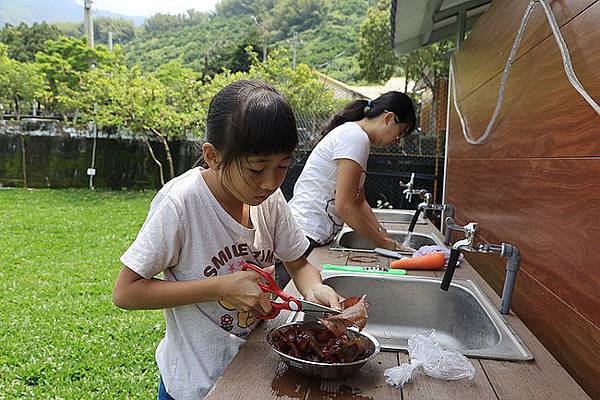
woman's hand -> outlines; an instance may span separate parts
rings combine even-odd
[[[416,250],[408,246],[403,244],[393,239],[389,238],[388,238],[385,243],[383,247],[389,250],[398,251],[409,252],[413,252]]]
[[[263,316],[272,313],[272,308],[268,296],[258,285],[261,279],[260,275],[253,271],[240,271],[224,276],[223,283],[220,291],[221,293],[220,300],[230,303],[239,311],[243,311],[250,312],[256,316]],[[263,269],[266,273],[273,274],[275,266],[271,266]]]
[[[311,287],[307,290],[306,297],[307,300],[321,304],[332,308],[337,310],[341,310],[340,301],[344,300],[340,295],[336,293],[334,289],[327,285],[320,283]]]

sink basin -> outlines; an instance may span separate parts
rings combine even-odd
[[[334,250],[359,251],[366,252],[373,252],[376,246],[373,242],[354,231],[346,225],[338,234],[329,249]],[[443,244],[433,236],[417,233],[412,233],[410,241],[409,240],[410,247],[417,249],[422,246],[427,245],[434,245],[434,244],[443,246]],[[407,231],[395,230],[388,230],[387,232],[390,237],[399,242],[403,243],[408,233]]]
[[[389,223],[395,223],[410,224],[411,220],[416,210],[394,209],[372,209],[374,214],[379,222],[382,223],[388,222]],[[427,222],[422,213],[421,213],[417,221],[417,224],[425,224]]]
[[[506,360],[532,360],[533,356],[512,331],[500,314],[473,281],[455,279],[447,293],[440,289],[440,279],[414,276],[398,277],[330,271],[323,271],[324,283],[330,285],[341,295],[345,297],[366,294],[367,301],[372,305],[368,311],[369,317],[365,331],[379,340],[382,350],[406,350],[408,337],[416,333],[426,333],[431,329],[436,329],[437,339],[444,347],[454,349],[467,356]],[[298,312],[291,315],[287,322],[304,320],[304,313]]]

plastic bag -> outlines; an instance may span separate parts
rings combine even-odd
[[[475,371],[474,367],[468,359],[457,351],[449,349],[445,349],[436,341],[435,330],[431,330],[428,335],[416,334],[411,336],[408,340],[410,363],[404,363],[399,366],[385,370],[386,382],[391,385],[401,387],[410,379],[412,374],[415,369],[421,367],[426,374],[436,379],[449,380],[456,380],[464,378],[473,379]]]
[[[414,252],[413,257],[420,256],[428,254],[435,252],[440,252],[444,254],[445,258],[446,265],[447,267],[450,256],[450,250],[451,249],[436,245],[424,245],[426,246],[421,246],[418,250]],[[460,261],[464,260],[464,255],[461,253],[458,260],[457,266],[460,266]]]

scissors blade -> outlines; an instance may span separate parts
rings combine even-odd
[[[306,312],[310,312],[331,313],[338,314],[342,312],[326,306],[325,306],[312,302],[302,299],[298,299],[302,306],[302,310],[300,311]]]

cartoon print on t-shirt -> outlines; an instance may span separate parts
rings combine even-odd
[[[233,323],[234,321],[233,317],[229,314],[226,314],[221,317],[221,327],[227,331],[231,331],[233,327]]]
[[[244,311],[237,311],[237,326],[244,329],[249,327],[256,322],[256,317],[252,313]],[[223,301],[219,301],[218,304],[225,309],[229,311],[236,311],[235,307],[230,303]],[[230,331],[232,327],[227,328],[223,326],[223,320],[221,320],[221,326],[228,331]]]
[[[238,327],[243,328],[247,328],[249,327],[256,322],[256,318],[252,313],[246,312],[238,312]]]
[[[218,301],[218,304],[225,309],[229,311],[233,311],[236,310],[234,306],[231,303],[223,301]]]

